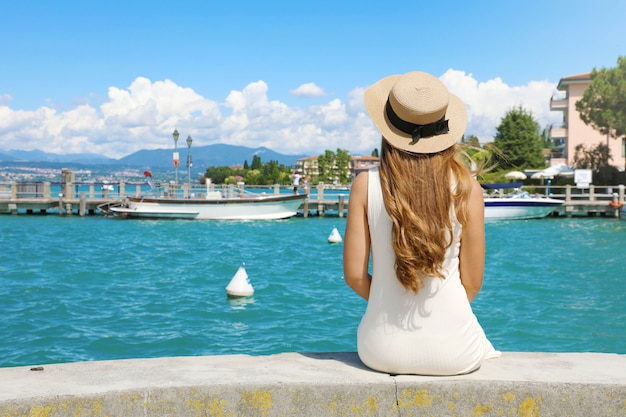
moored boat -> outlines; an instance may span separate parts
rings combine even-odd
[[[242,196],[230,197],[222,197],[220,192],[209,193],[206,197],[177,198],[165,197],[127,197],[121,202],[107,208],[107,213],[130,218],[192,219],[201,220],[274,220],[290,218],[296,215],[299,208],[304,202],[306,195],[280,194],[246,194]]]
[[[546,217],[559,207],[564,204],[563,200],[556,199],[545,196],[537,195],[531,195],[527,192],[520,189],[522,183],[507,183],[505,184],[482,184],[484,189],[493,190],[500,190],[508,188],[514,188],[513,192],[503,194],[497,193],[488,195],[484,198],[485,212],[485,221],[510,220],[536,219]]]

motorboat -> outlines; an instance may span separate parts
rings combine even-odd
[[[152,196],[128,196],[117,202],[104,207],[100,207],[105,214],[131,218],[180,219],[213,220],[275,220],[289,218],[295,216],[307,197],[302,194],[260,194],[248,193],[224,197],[220,191],[212,191],[204,195],[184,197]]]
[[[556,199],[541,195],[532,195],[526,191],[520,189],[522,183],[501,183],[499,184],[481,184],[484,190],[489,190],[496,191],[485,195],[484,199],[485,211],[484,216],[486,221],[511,220],[533,219],[544,218],[551,214],[556,209],[564,204],[563,200]],[[503,193],[502,190],[512,188],[513,192]]]

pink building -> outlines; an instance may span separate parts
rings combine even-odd
[[[352,159],[351,169],[351,173],[355,178],[360,172],[367,171],[371,168],[376,167],[380,165],[380,158],[372,156],[353,156]]]
[[[550,111],[561,111],[563,115],[563,126],[553,126],[550,133],[552,138],[558,146],[558,152],[552,152],[550,165],[556,165],[562,163],[573,166],[576,145],[583,144],[587,150],[599,143],[608,144],[613,159],[608,162],[620,170],[624,170],[626,161],[626,138],[614,139],[601,134],[596,130],[582,121],[575,107],[575,103],[582,98],[583,93],[591,83],[591,73],[582,74],[563,77],[559,82],[556,90],[563,91],[565,96],[551,98]]]

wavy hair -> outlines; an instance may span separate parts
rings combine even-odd
[[[422,286],[425,277],[445,278],[441,271],[446,251],[453,242],[452,207],[462,227],[467,223],[467,205],[472,187],[471,173],[461,156],[462,152],[458,144],[438,153],[426,154],[409,153],[390,146],[383,137],[381,149],[380,178],[385,207],[392,221],[392,245],[396,256],[395,269],[397,278],[403,287],[417,293]]]

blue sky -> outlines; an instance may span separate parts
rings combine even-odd
[[[173,147],[171,133],[175,127],[184,135],[193,135],[195,144],[229,143],[253,147],[262,146],[287,154],[315,154],[337,147],[366,155],[379,145],[380,137],[367,118],[362,103],[362,90],[386,75],[422,70],[441,78],[451,91],[466,101],[469,116],[467,134],[475,134],[484,142],[490,141],[501,118],[509,108],[520,105],[533,112],[541,125],[561,122],[560,114],[549,111],[549,101],[560,78],[602,67],[615,67],[619,55],[626,55],[626,2],[601,0],[453,1],[293,1],[137,1],[0,0],[0,151],[38,149],[59,153],[95,152],[118,158],[140,149]]]

